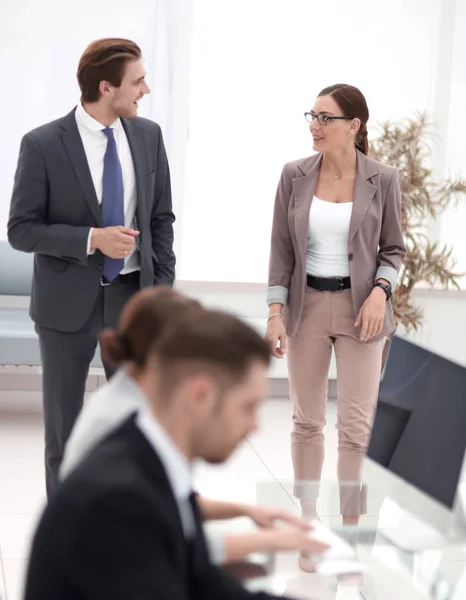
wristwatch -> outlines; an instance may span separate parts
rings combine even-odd
[[[379,287],[383,289],[386,295],[387,302],[391,297],[392,295],[392,290],[390,285],[384,284],[379,282],[375,284],[375,287]]]

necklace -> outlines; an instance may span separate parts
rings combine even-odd
[[[333,180],[337,180],[341,178],[341,174],[337,174],[339,175],[332,175]]]

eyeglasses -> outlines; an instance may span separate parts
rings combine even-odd
[[[327,125],[329,121],[336,120],[353,120],[354,117],[344,116],[330,116],[324,113],[315,114],[311,111],[312,112],[305,112],[304,115],[308,123],[310,123],[316,119],[320,125],[325,126]]]

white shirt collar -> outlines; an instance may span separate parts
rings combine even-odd
[[[136,424],[152,446],[163,464],[174,494],[178,502],[186,501],[192,491],[192,469],[190,464],[173,442],[165,431],[150,413],[148,409],[142,409],[139,413],[136,419]]]
[[[76,108],[75,116],[77,121],[85,127],[91,131],[101,131],[106,128],[99,122],[86,112],[81,102]],[[109,127],[115,130],[119,130],[121,127],[121,121],[118,117]]]
[[[107,388],[113,392],[122,393],[128,395],[135,396],[140,406],[146,406],[147,401],[142,391],[136,382],[128,373],[124,367],[121,367],[114,375],[107,384]]]

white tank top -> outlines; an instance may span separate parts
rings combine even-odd
[[[335,277],[349,277],[348,243],[350,223],[352,214],[353,203],[334,203],[321,200],[314,196],[311,207],[307,248],[306,259],[306,270],[308,274],[318,277],[330,278]]]

